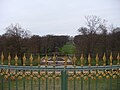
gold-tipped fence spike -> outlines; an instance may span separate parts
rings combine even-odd
[[[96,66],[100,65],[98,63],[99,59],[98,54],[97,52],[96,56],[95,60],[96,58]]]
[[[88,64],[89,68],[91,65],[91,61],[90,52],[88,56],[88,60],[89,66]]]
[[[23,66],[27,65],[25,64],[26,62],[26,57],[24,53],[23,60]]]
[[[56,57],[54,52],[53,59],[54,65],[53,65],[55,68],[56,64]]]
[[[9,52],[8,59],[8,66],[10,66],[11,62],[10,64],[11,60],[11,57]]]
[[[81,67],[83,67],[84,63],[83,65],[84,58],[82,53],[80,59],[81,63]]]
[[[40,56],[38,54],[38,65],[40,68],[40,64],[41,60],[40,62]]]
[[[2,51],[1,58],[1,65],[5,64],[4,63],[4,55]]]
[[[106,56],[104,52],[103,59],[103,66],[106,66]]]
[[[76,67],[76,61],[77,59],[75,55],[74,54],[73,61],[73,66]]]
[[[18,57],[16,53],[14,60],[15,58],[15,66],[18,66]]]
[[[30,65],[31,67],[33,65],[32,61],[33,63],[33,57],[31,53],[30,58]]]
[[[47,68],[48,64],[48,57],[46,53],[45,60],[45,65]]]
[[[65,56],[64,59],[64,66],[66,69],[67,65],[67,56]]]
[[[120,63],[120,56],[118,52],[117,59],[117,65],[119,65]]]
[[[112,62],[113,58],[112,53],[111,51],[110,58],[110,66],[112,66]]]

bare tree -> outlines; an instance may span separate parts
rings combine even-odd
[[[10,37],[14,37],[23,38],[21,39],[25,38],[29,38],[31,36],[31,32],[22,28],[19,24],[14,25],[12,24],[6,28],[6,35],[8,35]]]
[[[89,15],[91,16],[85,16],[86,22],[86,23],[88,30],[87,29],[88,34],[96,34],[98,31],[98,34],[101,30],[100,31],[100,26],[105,26],[106,24],[106,20],[105,19],[101,19],[100,17],[93,15]]]
[[[105,34],[107,31],[104,31],[108,29],[105,28],[106,22],[106,20],[100,18],[100,17],[92,15],[88,16],[85,16],[86,22],[86,27],[81,27],[78,29],[78,33],[79,32],[83,35],[85,40],[81,40],[85,42],[85,44],[83,45],[87,45],[83,47],[87,47],[84,49],[86,52],[86,56],[88,56],[89,52],[91,55],[94,51],[94,49],[99,39],[97,35],[99,33],[103,32],[103,30]]]
[[[24,45],[23,40],[30,37],[31,35],[30,31],[24,29],[18,24],[14,25],[12,24],[6,28],[6,33],[5,34],[8,38],[7,45],[9,46],[7,47],[12,46],[14,48],[14,52],[18,54],[20,57],[21,55],[21,63],[23,63],[22,59],[23,53],[27,52],[26,51],[26,47]],[[14,53],[12,51],[11,49],[11,53]]]
[[[78,29],[78,33],[79,32],[83,35],[88,35],[88,28],[84,27],[81,27]]]

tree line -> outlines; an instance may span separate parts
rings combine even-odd
[[[113,25],[108,27],[107,28],[106,21],[106,20],[99,18],[101,17],[93,16],[88,16],[84,18],[86,18],[86,26],[84,27],[80,27],[78,30],[78,31],[80,34],[75,36],[74,38],[74,42],[76,47],[77,52],[76,52],[79,56],[82,52],[87,57],[90,52],[91,56],[95,56],[97,52],[102,57],[104,52],[108,58],[111,52],[113,53],[113,56],[117,54],[116,53],[120,52],[120,27],[118,27],[114,28]]]
[[[80,34],[75,36],[76,37],[72,37],[65,35],[58,36],[52,35],[41,36],[37,35],[31,35],[31,32],[22,28],[19,24],[13,25],[11,25],[6,28],[6,32],[2,35],[0,35],[0,52],[4,52],[5,56],[7,56],[9,52],[14,56],[16,53],[17,55],[22,57],[24,53],[28,53],[39,54],[37,53],[46,54],[51,54],[54,52],[60,52],[64,54],[68,54],[70,53],[66,51],[60,51],[62,50],[66,50],[73,51],[69,54],[73,54],[79,55],[82,53],[84,53],[84,55],[88,56],[89,53],[94,56],[97,52],[98,53],[102,56],[104,52],[107,54],[108,54],[111,52],[116,53],[120,51],[120,29],[119,27],[115,28],[111,27],[112,28],[108,28],[106,25],[106,20],[99,18],[101,17],[93,16],[87,16],[85,17],[86,21],[86,26],[82,27],[79,28],[78,31]],[[75,50],[69,50],[70,48]],[[69,47],[69,48],[66,47],[70,46]],[[69,45],[68,43],[69,41]],[[67,42],[67,46],[66,44]]]
[[[59,48],[60,48],[64,45],[69,41],[69,37],[64,35],[60,36],[50,35],[43,36],[35,35],[31,35],[30,31],[26,30],[25,30],[18,24],[14,25],[11,25],[6,28],[6,33],[0,36],[0,52],[5,52],[4,54],[7,58],[8,53],[10,52],[13,57],[16,54],[21,57],[22,57],[24,53],[29,53],[36,54],[40,53],[41,54],[46,54],[56,52],[58,52]]]

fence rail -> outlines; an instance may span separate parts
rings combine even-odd
[[[18,65],[18,59],[17,54],[14,59],[15,65],[11,65],[11,57],[9,52],[8,59],[8,64],[6,65],[3,63],[5,62],[3,52],[1,56],[0,75],[0,81],[1,79],[0,86],[0,90],[119,90],[120,86],[120,57],[118,52],[116,63],[113,65],[113,60],[112,53],[110,54],[109,63],[110,64],[106,65],[106,61],[107,61],[105,54],[105,52],[103,56],[103,62],[101,67],[99,64],[99,57],[97,53],[95,60],[96,62],[94,66],[92,64],[91,66],[92,59],[90,55],[90,53],[88,57],[88,64],[86,67],[84,64],[84,60],[83,54],[81,54],[80,61],[80,65],[76,66],[77,59],[74,55],[71,61],[72,63],[72,65],[67,65],[68,59],[65,55],[64,60],[64,61],[63,65],[59,66],[56,66],[56,58],[55,54],[52,58],[53,63],[52,66],[48,64],[48,59],[49,61],[47,54],[45,57],[45,65],[41,65],[41,60],[39,55],[37,59],[38,65],[36,66],[34,66],[34,59],[32,55],[32,53],[29,59],[29,64],[27,67],[26,64],[27,59],[24,53],[23,60],[23,65],[21,66]]]

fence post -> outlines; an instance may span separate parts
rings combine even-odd
[[[66,70],[62,71],[61,72],[61,90],[67,90],[67,77]]]
[[[1,81],[2,85],[1,83],[2,89],[3,90],[5,89],[3,88],[4,86],[3,87],[4,78],[3,74],[1,76]],[[1,72],[2,74],[3,72],[3,68],[2,70],[1,68]]]

